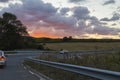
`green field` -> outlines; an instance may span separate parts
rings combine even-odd
[[[119,49],[120,47],[120,42],[107,42],[109,43],[105,42],[66,42],[62,43],[45,43],[44,47],[47,48],[51,49],[52,50],[58,50],[63,49],[71,51],[87,50],[104,50],[115,49]]]

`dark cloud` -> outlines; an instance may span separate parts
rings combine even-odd
[[[111,21],[113,21],[120,20],[120,14],[118,13],[116,13],[112,16]]]
[[[69,0],[69,2],[74,2],[75,3],[83,1],[86,1],[84,0]]]
[[[0,2],[8,2],[10,0],[0,0]]]
[[[107,25],[107,23],[103,22],[100,23],[103,25]]]
[[[96,34],[107,35],[118,35],[118,34],[120,31],[120,29],[112,28],[111,28],[108,26],[104,26],[104,24],[100,22],[97,18],[93,16],[93,17],[90,18],[90,25],[89,23],[90,28],[89,26],[87,30],[86,28],[87,31],[85,32],[88,32],[90,34],[95,34],[98,33]],[[106,23],[105,22],[105,24],[106,24]]]
[[[68,8],[62,8],[60,11],[61,14],[64,15],[71,10]]]
[[[103,35],[118,35],[118,34],[120,31],[120,29],[110,28],[107,27],[109,26],[99,26],[101,25],[97,26],[93,29],[93,33],[95,33]]]
[[[103,5],[105,5],[114,4],[115,2],[115,0],[107,0],[109,1],[105,1]]]
[[[57,10],[58,9],[54,8],[51,4],[47,3],[43,3],[42,1],[38,0],[23,0],[23,8],[22,8],[27,14],[32,15],[36,18],[43,19],[44,19],[55,14]],[[33,6],[30,6],[31,5]]]
[[[89,13],[90,15],[90,11],[85,7],[77,7],[73,9],[75,10],[74,11],[73,18],[74,16],[77,20],[76,24],[77,22],[77,31],[83,32],[84,34],[84,32],[90,34],[97,34],[95,33],[103,35],[109,35],[109,34],[113,35],[117,35],[120,31],[120,29],[111,28],[108,26],[103,26],[107,23],[104,24],[98,20],[99,19],[94,16],[90,16]],[[114,16],[110,19],[113,20],[118,19],[116,18],[117,16],[115,13]],[[89,23],[88,25],[85,23],[88,19]]]
[[[7,12],[5,11],[10,12],[16,14],[19,18],[26,22],[27,21],[32,21],[30,22],[38,21],[42,19],[42,20],[48,18],[48,17],[53,15],[56,14],[57,9],[52,6],[51,4],[42,2],[43,1],[37,0],[22,0],[22,3],[24,4],[9,4],[9,7],[7,8],[5,8],[1,11],[3,12]]]
[[[120,12],[120,6],[116,8],[118,9],[115,11]]]
[[[101,21],[115,21],[120,20],[120,14],[118,13],[114,13],[112,17],[110,19],[108,18],[102,18]]]
[[[116,26],[118,24],[114,23],[113,22],[112,26]]]
[[[102,18],[101,21],[111,21],[111,19],[104,17],[106,18]]]
[[[89,18],[89,14],[90,12],[87,7],[77,7],[73,8],[73,14],[74,12],[73,16],[77,19],[80,20],[78,19],[83,19],[84,20]]]

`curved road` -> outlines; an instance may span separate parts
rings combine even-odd
[[[40,80],[38,77],[32,74],[26,69],[23,68],[25,67],[21,65],[23,64],[21,64],[24,59],[29,56],[31,55],[26,54],[28,55],[24,54],[19,54],[21,55],[9,55],[7,58],[7,66],[6,67],[2,69],[1,67],[0,70],[0,80]]]

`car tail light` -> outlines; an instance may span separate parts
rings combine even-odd
[[[0,56],[0,60],[6,60],[6,59],[3,55],[1,58]]]

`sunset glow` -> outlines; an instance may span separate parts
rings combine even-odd
[[[31,36],[36,37],[43,37],[58,38],[62,38],[65,36],[71,36],[74,38],[84,38],[88,39],[91,38],[102,39],[106,38],[111,39],[120,39],[120,0],[93,0],[95,1],[89,0],[4,0],[0,1],[0,16],[5,12],[9,12],[15,14],[23,23],[27,28],[28,31]]]
[[[36,38],[41,38],[45,37],[52,38],[61,38],[58,36],[45,33],[32,33],[34,34],[29,33],[30,35]]]

